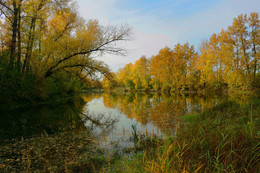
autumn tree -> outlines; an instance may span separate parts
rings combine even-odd
[[[215,58],[218,57],[216,53],[216,50],[217,48],[215,43],[217,43],[218,36],[215,34],[213,34],[209,41],[204,41],[206,42],[202,43],[201,50],[201,54],[199,58],[198,59],[198,64],[197,68],[200,72],[200,86],[203,88],[212,88],[217,77],[218,66],[217,61],[219,59]]]
[[[222,30],[219,34],[215,33],[207,40],[204,40],[200,46],[200,53],[197,53],[192,45],[190,47],[188,43],[182,45],[180,44],[175,45],[173,49],[166,47],[160,50],[158,54],[151,57],[150,64],[148,68],[142,65],[145,62],[143,58],[139,59],[133,66],[131,70],[131,80],[134,82],[136,89],[145,88],[147,85],[143,85],[145,79],[149,79],[148,85],[152,85],[153,89],[166,91],[195,90],[204,90],[235,89],[250,90],[259,87],[260,83],[259,72],[259,64],[260,36],[259,32],[260,30],[259,13],[254,12],[249,15],[239,15],[228,28],[227,30]],[[144,71],[149,71],[149,77],[144,77]]]
[[[192,45],[190,47],[188,43],[183,44],[185,45],[178,44],[174,47],[173,52],[173,57],[174,62],[173,67],[174,72],[172,74],[173,78],[172,83],[172,87],[178,89],[184,89],[188,88],[187,83],[188,83],[187,78],[187,76],[191,73],[189,69],[190,69],[192,59],[194,59],[197,55]]]
[[[257,72],[259,72],[259,67],[260,55],[259,51],[260,47],[260,33],[259,35],[260,25],[259,14],[255,12],[253,13],[251,13],[249,19],[248,17],[249,25],[249,34],[250,38],[249,43],[251,44],[252,48],[251,57],[252,55],[252,60],[250,65],[253,70],[253,75],[256,77]]]
[[[139,60],[137,60],[133,66],[132,70],[130,75],[132,80],[135,85],[135,89],[148,89],[149,87],[150,78],[149,73],[149,68],[150,62],[146,57],[142,56]]]
[[[111,26],[103,26],[99,24],[97,20],[84,21],[78,14],[76,5],[68,0],[37,0],[33,1],[21,0],[8,0],[4,1],[1,1],[1,11],[5,16],[5,23],[9,26],[11,33],[7,33],[6,35],[11,35],[10,42],[10,63],[12,67],[16,61],[19,69],[22,60],[22,72],[35,72],[35,70],[46,78],[52,76],[52,74],[65,70],[78,68],[84,71],[85,67],[90,69],[90,59],[105,53],[119,54],[121,55],[125,54],[125,50],[115,45],[116,42],[127,40],[130,38],[130,28],[126,25],[121,27]],[[91,69],[98,68],[94,64]]]
[[[108,76],[110,72],[108,66],[101,61],[97,61],[96,57],[106,54],[111,54],[126,55],[126,50],[118,46],[118,42],[129,40],[131,36],[131,29],[128,25],[123,25],[119,27],[110,25],[106,26],[101,25],[97,20],[85,20],[80,17],[77,10],[78,8],[74,1],[70,0],[0,0],[1,27],[2,29],[0,34],[1,40],[2,50],[8,48],[9,55],[8,60],[9,72],[1,70],[2,74],[11,74],[10,69],[14,75],[17,81],[23,81],[28,76],[34,76],[33,79],[39,83],[43,84],[51,78],[66,80],[67,77],[76,78],[81,81],[87,81],[98,73],[102,75]],[[6,80],[9,77],[3,76]]]
[[[153,57],[151,60],[150,72],[151,78],[151,82],[155,89],[157,89],[161,88],[164,90],[171,90],[169,89],[178,90],[182,88],[186,89],[185,88],[187,83],[187,76],[193,72],[190,72],[190,68],[192,59],[197,55],[193,47],[187,43],[183,45],[179,44],[176,45],[173,50],[167,47],[163,49],[161,49],[158,55]]]
[[[249,18],[247,15],[240,15],[234,19],[233,23],[226,31],[222,30],[220,34],[213,34],[209,40],[202,45],[201,54],[198,59],[197,69],[200,73],[200,83],[203,84],[203,88],[220,88],[227,87],[230,89],[252,89],[258,85],[259,77],[256,76],[259,71],[258,63],[259,65],[259,57],[256,52],[259,52],[259,44],[257,40],[259,40],[259,20],[258,13],[251,13]]]
[[[132,80],[131,75],[133,67],[133,65],[134,64],[130,63],[128,64],[123,68],[118,70],[120,71],[117,72],[118,80],[118,84],[126,89],[125,90],[126,92],[127,88],[132,89],[134,89],[134,82]]]
[[[173,75],[174,57],[174,53],[170,48],[166,47],[159,51],[159,54],[156,56],[152,57],[151,62],[150,68],[151,82],[155,90],[156,89],[162,89],[160,88],[166,89],[170,89],[173,79],[172,73]]]
[[[256,77],[257,68],[257,64],[259,64],[259,59],[256,52],[259,52],[259,44],[257,40],[259,40],[259,27],[259,18],[258,13],[251,13],[249,19],[246,14],[244,15],[240,15],[234,19],[233,24],[229,27],[227,31],[230,36],[230,40],[233,47],[235,56],[234,59],[235,71],[234,75],[237,80],[234,81],[234,87],[238,87],[246,89],[251,89],[253,82],[259,80]]]
[[[112,73],[109,74],[109,76],[107,75],[104,76],[102,82],[103,89],[104,88],[110,90],[114,89],[117,85],[117,78],[116,74],[112,72]]]

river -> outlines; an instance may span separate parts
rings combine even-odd
[[[134,146],[133,139],[134,128],[137,133],[143,136],[156,136],[162,138],[169,136],[174,136],[180,127],[180,117],[187,114],[195,114],[212,107],[224,100],[230,100],[242,104],[249,104],[252,100],[252,96],[244,95],[207,95],[209,96],[194,94],[179,95],[159,94],[129,93],[86,93],[63,104],[56,104],[34,108],[27,108],[16,110],[2,110],[0,118],[0,161],[5,162],[4,166],[9,165],[11,171],[19,171],[27,169],[23,162],[27,158],[32,155],[34,165],[38,165],[33,170],[39,169],[44,170],[51,168],[56,171],[56,166],[60,166],[65,162],[59,162],[61,159],[65,160],[71,157],[80,159],[86,157],[89,153],[90,149],[89,145],[91,140],[95,142],[90,146],[96,148],[97,146],[105,151],[122,150],[126,148],[130,148]],[[75,157],[75,152],[79,154]]]

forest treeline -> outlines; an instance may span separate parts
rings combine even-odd
[[[72,0],[0,0],[0,102],[5,103],[21,102],[34,103],[41,101],[70,95],[94,83],[99,78],[100,74],[109,77],[110,73],[109,67],[101,61],[96,61],[96,57],[105,53],[124,55],[126,51],[122,48],[118,47],[116,43],[122,41],[129,40],[131,35],[131,29],[128,25],[116,26],[109,25],[107,26],[100,25],[97,20],[84,20],[78,13],[78,8],[76,3]]]
[[[241,15],[234,19],[233,24],[218,34],[213,34],[210,39],[203,42],[200,47],[200,52],[196,52],[194,48],[187,43],[182,45],[178,44],[172,49],[168,47],[161,49],[158,55],[148,58],[144,56],[133,64],[128,64],[116,73],[112,73],[109,68],[104,62],[96,60],[95,58],[106,53],[122,55],[126,53],[125,49],[118,46],[121,41],[125,41],[131,38],[131,29],[128,25],[116,26],[103,26],[96,20],[85,20],[79,15],[77,5],[73,0],[1,0],[0,5],[0,103],[9,103],[22,102],[30,104],[69,96],[85,88],[106,88],[123,87],[127,89],[135,89],[175,91],[218,89],[235,89],[250,90],[259,88],[260,84],[259,65],[260,34],[259,14],[254,12],[249,15]],[[99,79],[104,76],[103,82]]]
[[[203,41],[200,46],[200,51],[196,52],[193,46],[190,46],[188,43],[175,45],[173,49],[166,47],[160,50],[158,54],[150,58],[142,57],[133,64],[132,63],[128,64],[117,72],[114,76],[116,83],[106,79],[103,81],[105,88],[112,88],[116,86],[120,86],[126,89],[149,89],[169,91],[185,91],[212,90],[232,90],[236,89],[243,90],[252,90],[260,87],[259,59],[260,55],[260,27],[259,14],[253,11],[250,15],[242,14],[233,20],[233,24],[218,34],[214,34],[207,40]]]

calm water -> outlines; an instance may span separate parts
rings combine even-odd
[[[252,97],[248,96],[202,96],[194,94],[184,95],[178,95],[172,96],[165,94],[144,94],[132,93],[125,94],[92,93],[82,95],[82,97],[61,105],[47,106],[40,107],[36,109],[28,109],[12,111],[1,111],[0,122],[0,142],[4,143],[4,141],[12,139],[18,139],[35,137],[41,135],[56,135],[67,132],[83,133],[87,135],[93,135],[99,140],[98,144],[102,146],[110,147],[112,143],[123,147],[132,146],[131,137],[132,126],[136,126],[139,132],[143,134],[162,136],[174,135],[179,126],[179,117],[189,113],[197,113],[215,105],[225,99],[233,100],[241,104],[249,103]]]
[[[230,96],[224,95],[206,96],[202,96],[194,94],[184,95],[179,95],[171,96],[167,94],[142,94],[138,93],[116,94],[102,93],[104,94],[86,94],[83,98],[87,103],[84,108],[84,112],[91,116],[104,115],[104,117],[109,117],[117,120],[117,121],[112,128],[104,130],[97,128],[94,131],[95,135],[98,136],[101,141],[101,145],[105,145],[107,147],[111,147],[111,143],[122,147],[133,146],[133,142],[131,140],[132,125],[136,126],[140,134],[164,136],[174,135],[180,126],[179,117],[187,114],[198,113],[204,110],[204,109],[212,107],[225,99],[233,100],[241,104],[249,103],[252,97],[248,96]]]
[[[172,96],[165,94],[113,94],[104,93],[100,94],[84,94],[79,97],[76,97],[63,104],[54,103],[48,106],[47,105],[35,108],[28,108],[16,110],[0,110],[0,170],[3,168],[12,172],[26,172],[29,165],[32,172],[40,170],[43,172],[56,172],[64,167],[65,161],[82,163],[90,156],[95,157],[103,157],[113,153],[122,152],[125,154],[124,149],[127,148],[129,152],[134,144],[132,137],[132,126],[136,126],[138,133],[144,135],[150,135],[163,136],[174,135],[180,126],[179,118],[184,115],[200,112],[217,104],[226,99],[242,104],[247,104],[252,101],[252,97],[244,95],[236,96],[216,96],[202,96],[193,94]]]

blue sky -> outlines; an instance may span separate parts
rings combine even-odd
[[[86,19],[98,19],[102,25],[110,24],[114,25],[129,24],[133,29],[134,33],[132,41],[120,44],[128,50],[128,55],[124,57],[111,55],[105,55],[99,58],[109,65],[113,71],[117,71],[118,69],[123,67],[128,63],[132,62],[133,63],[143,55],[150,57],[157,54],[160,49],[166,46],[171,47],[171,48],[178,43],[182,44],[188,42],[197,49],[201,41],[209,38],[214,33],[219,33],[222,28],[225,29],[232,24],[233,19],[242,13],[259,12],[260,6],[260,0],[77,0],[81,16]]]

